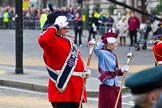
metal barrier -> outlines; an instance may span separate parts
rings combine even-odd
[[[104,26],[99,26],[98,30],[99,29],[98,31],[100,35],[101,35],[109,31],[109,29],[113,27],[113,29],[114,27],[117,31],[116,26],[113,22],[112,27],[108,26],[106,25],[108,24],[104,24]]]
[[[23,19],[23,28],[26,29],[40,29],[40,21],[39,20],[27,19]]]
[[[38,19],[34,20],[29,18],[23,18],[23,29],[35,29],[39,30],[40,28],[40,21]],[[17,22],[13,19],[10,19],[8,23],[8,29],[15,29],[15,22]],[[3,18],[0,18],[0,29],[5,29],[5,26],[3,22]],[[69,20],[69,26],[72,30],[73,28],[73,20]]]
[[[33,29],[40,30],[40,21],[38,19],[34,20],[29,18],[23,18],[23,29]],[[106,26],[106,25],[104,26],[99,26],[98,34],[102,35],[103,34],[109,30],[111,28]],[[15,20],[14,19],[10,19],[8,23],[9,28],[7,29],[15,29]],[[73,24],[74,20],[72,19],[68,21],[69,23],[69,28],[72,29],[74,28],[74,24],[73,26],[74,22]],[[5,29],[5,26],[3,22],[3,18],[0,18],[0,29]],[[114,25],[113,26],[114,28]]]
[[[40,29],[40,27],[39,20],[23,19],[23,28],[26,29]],[[15,29],[15,20],[11,19],[10,19],[8,23],[8,29]],[[4,23],[3,22],[3,18],[0,18],[0,29],[6,29]]]

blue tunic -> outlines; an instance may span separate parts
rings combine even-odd
[[[102,42],[98,42],[96,47],[94,48],[94,52],[98,58],[98,66],[105,72],[109,71],[113,72],[117,71],[117,64],[118,66],[117,62],[117,59],[113,51],[108,50],[104,50],[103,48],[105,44]],[[119,83],[118,82],[117,77],[113,77],[115,78],[108,78],[101,83],[103,83],[107,85],[112,86],[115,84],[116,87],[119,87]]]

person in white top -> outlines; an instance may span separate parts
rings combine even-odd
[[[122,46],[126,46],[126,37],[128,34],[128,24],[125,16],[122,16],[121,20],[117,23],[117,28],[119,33],[120,43],[119,45]]]

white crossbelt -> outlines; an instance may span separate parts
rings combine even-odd
[[[85,72],[79,72],[73,71],[72,75],[74,76],[78,76],[82,78],[85,78],[86,76]],[[51,68],[48,66],[47,65],[48,69],[49,69],[56,74],[59,75],[59,74],[61,70],[55,70]]]
[[[86,77],[85,72],[79,72],[73,71],[72,75],[74,76],[78,76],[82,78],[85,78]],[[60,71],[60,70],[54,70],[56,71],[52,71],[55,72],[58,76]]]
[[[82,78],[85,78],[86,76],[85,72],[79,72],[73,71],[72,75],[74,76],[78,76]],[[58,75],[60,74],[61,70],[55,70],[46,65],[48,68],[49,69],[53,72]]]
[[[74,76],[78,76],[83,78],[87,77],[86,76],[85,72],[75,72],[75,71],[71,74]]]

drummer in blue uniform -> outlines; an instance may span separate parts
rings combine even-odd
[[[123,72],[127,72],[129,68],[129,66],[127,65],[124,66],[120,69],[118,66],[118,62],[117,55],[116,55],[114,50],[116,49],[117,45],[117,40],[118,34],[116,33],[114,28],[111,28],[108,32],[102,35],[101,41],[98,42],[96,48],[95,46],[94,51],[96,55],[98,58],[98,70],[100,74],[99,81],[100,79],[101,83],[99,89],[99,103],[98,108],[114,108],[116,102],[117,96],[119,92],[120,87],[119,83],[117,79],[117,76],[122,76],[123,74]],[[117,108],[121,108],[122,107],[121,102],[121,95],[118,103]],[[94,44],[93,40],[88,43],[93,44]]]

